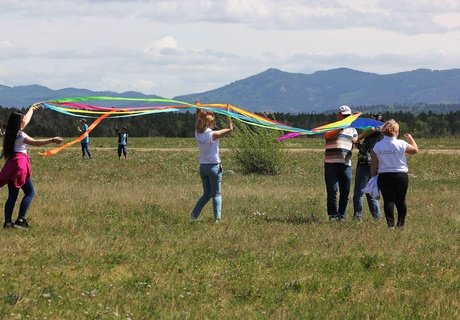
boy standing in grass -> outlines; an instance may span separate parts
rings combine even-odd
[[[85,153],[87,154],[89,159],[91,159],[91,154],[89,148],[89,144],[90,140],[89,138],[89,134],[86,134],[85,138],[81,140],[81,144],[82,156],[83,160],[85,157]],[[88,125],[86,123],[86,119],[81,119],[79,120],[80,124],[80,127],[78,127],[78,131],[82,134],[86,133],[88,129]]]
[[[117,128],[114,129],[117,131],[118,139],[118,154],[119,160],[121,159],[121,155],[123,152],[124,159],[127,160],[127,150],[128,136],[127,129],[128,128],[124,127],[120,130]]]

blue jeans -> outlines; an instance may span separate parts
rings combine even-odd
[[[358,164],[356,168],[355,180],[353,201],[354,209],[354,218],[362,218],[362,214],[364,199],[364,194],[362,190],[367,184],[371,176],[370,171],[370,166],[365,164]],[[367,201],[370,213],[372,214],[373,218],[378,219],[381,217],[380,209],[379,205],[379,201],[374,199],[368,194],[366,194]]]
[[[346,219],[346,209],[348,202],[348,196],[350,191],[352,171],[351,167],[343,164],[329,163],[324,163],[324,173],[327,195],[327,212],[330,218],[335,218]],[[340,193],[338,207],[337,206],[337,194],[338,190]]]
[[[192,212],[192,218],[197,219],[206,203],[212,198],[214,220],[221,220],[221,212],[222,204],[221,189],[222,177],[223,173],[222,168],[220,164],[200,164],[200,176],[202,181],[203,189],[203,195],[201,196]]]
[[[81,142],[82,156],[84,159],[85,155],[85,150],[86,152],[86,153],[91,160],[91,154],[89,148],[89,144],[85,142]]]
[[[31,202],[35,194],[34,186],[31,177],[29,177],[26,182],[21,188],[24,192],[24,196],[20,204],[18,219],[24,219]],[[8,184],[8,191],[9,191],[7,200],[4,208],[5,222],[8,223],[12,222],[12,216],[15,204],[19,193],[19,189],[14,186],[13,182],[9,181]]]

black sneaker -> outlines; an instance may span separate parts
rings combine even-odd
[[[29,228],[29,226],[26,219],[18,218],[15,223],[14,225],[16,227],[14,228],[25,229]]]
[[[6,222],[3,224],[3,228],[6,229],[14,228],[14,224],[11,222]]]

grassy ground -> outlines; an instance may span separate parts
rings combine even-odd
[[[222,151],[224,170],[223,195],[223,223],[213,224],[210,204],[203,210],[201,222],[190,224],[189,214],[201,192],[193,139],[131,139],[129,161],[118,160],[111,138],[97,138],[92,141],[94,160],[82,160],[76,147],[49,158],[40,158],[35,149],[31,152],[34,181],[37,195],[29,211],[30,230],[1,230],[0,318],[11,319],[269,319],[456,319],[460,317],[459,209],[460,174],[458,167],[460,155],[423,153],[410,157],[410,188],[408,196],[408,215],[405,230],[387,230],[384,222],[374,223],[366,209],[363,224],[350,221],[343,224],[327,222],[321,152],[291,152],[282,174],[274,177],[241,175],[230,150]],[[307,139],[292,142],[289,148],[321,148],[321,140]],[[175,151],[136,150],[135,147],[184,148]],[[440,148],[441,140],[421,142],[424,148]],[[0,201],[4,202],[8,191],[4,187],[0,194]],[[445,145],[449,148],[459,142],[454,139]]]

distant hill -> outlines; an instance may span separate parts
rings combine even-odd
[[[120,93],[109,91],[93,91],[88,89],[66,88],[57,90],[53,90],[43,86],[37,85],[30,85],[10,87],[2,85],[0,85],[0,106],[5,107],[25,107],[37,102],[68,97],[91,96],[101,96],[124,97],[147,98],[160,98],[159,96],[153,95],[146,95],[140,92],[130,91]]]
[[[460,69],[437,71],[423,69],[386,75],[363,72],[345,68],[320,71],[311,74],[289,73],[274,69],[269,69],[261,73],[242,80],[237,81],[220,88],[202,93],[179,96],[175,99],[190,102],[197,100],[204,102],[225,102],[241,106],[254,111],[272,111],[296,113],[303,112],[321,112],[333,109],[342,104],[353,106],[391,105],[409,105],[422,103],[429,104],[460,104]]]
[[[207,92],[177,96],[173,98],[181,101],[192,102],[199,100],[204,103],[229,103],[252,111],[265,112],[301,113],[322,112],[333,110],[339,105],[347,104],[356,109],[364,109],[370,106],[390,105],[394,111],[400,106],[417,105],[419,111],[434,105],[454,105],[456,109],[460,104],[460,69],[442,70],[419,69],[412,71],[383,75],[344,68],[340,68],[307,74],[285,72],[275,69],[270,69],[255,75]],[[12,87],[0,85],[0,105],[4,107],[22,107],[27,106],[35,102],[66,97],[98,95],[129,97],[159,97],[155,95],[148,95],[138,92],[129,92],[119,93],[107,91],[93,91],[86,89],[67,88],[58,90],[54,90],[38,85],[32,85]],[[449,106],[444,107],[443,112],[451,110]]]

